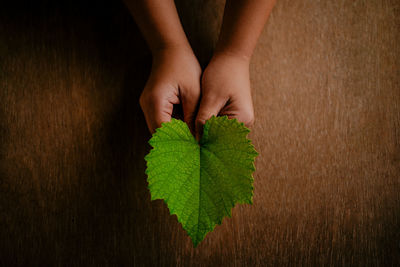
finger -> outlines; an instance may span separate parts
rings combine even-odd
[[[203,127],[205,123],[210,117],[218,115],[220,110],[221,110],[226,103],[227,99],[216,97],[217,96],[205,95],[201,100],[199,110],[196,119],[195,123],[196,131],[196,140],[200,140],[202,133]]]
[[[236,119],[239,121],[237,122],[245,123],[243,124],[247,127],[249,127],[253,126],[254,122],[254,115],[253,111],[249,111],[241,111],[241,113],[222,112],[220,114],[221,116],[225,115],[230,119]]]
[[[156,130],[158,128],[160,128],[162,123],[165,122],[169,122],[171,119],[171,115],[167,113],[160,111],[156,111],[158,110],[150,112],[145,112],[144,115],[145,113],[146,122],[150,132],[153,134]]]
[[[161,127],[162,122],[167,122],[171,120],[171,118],[173,107],[173,103],[167,102],[169,101],[155,100],[149,100],[147,101],[141,101],[141,106],[145,116],[146,122],[150,132],[153,134],[157,128]]]
[[[240,122],[245,123],[243,124],[247,127],[251,127],[254,123],[254,111],[253,106],[251,101],[233,101],[233,102],[226,106],[221,110],[219,114],[222,116],[223,115],[227,115],[229,119],[236,119]]]
[[[200,96],[200,84],[196,89],[185,92],[183,92],[181,96],[184,119],[184,121],[188,124],[189,128],[193,135],[195,132],[195,123],[194,123],[196,116],[196,111],[197,109]]]

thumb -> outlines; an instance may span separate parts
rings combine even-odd
[[[196,139],[199,141],[202,135],[203,127],[205,123],[209,118],[213,116],[217,116],[225,104],[226,103],[226,99],[216,97],[209,95],[204,95],[201,100],[199,110],[196,119],[195,123],[196,131]]]
[[[187,92],[183,92],[181,97],[182,105],[183,110],[184,120],[193,134],[195,133],[195,123],[194,123],[196,116],[196,111],[198,103],[200,96],[200,84],[197,89],[188,91]]]

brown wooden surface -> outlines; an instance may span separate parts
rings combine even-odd
[[[287,265],[312,266],[384,266],[400,264],[400,44],[400,5],[398,1],[371,0],[337,1],[279,0],[256,49],[251,68],[257,119],[251,137],[260,153],[256,163],[254,204],[235,207],[232,219],[227,219],[195,249],[180,226],[161,201],[151,202],[146,186],[144,155],[148,152],[147,141],[149,137],[138,103],[138,97],[148,74],[151,58],[135,25],[124,6],[117,1],[61,4],[56,1],[28,3],[18,6],[0,8],[0,265],[63,266],[267,266]],[[198,1],[179,1],[178,6],[191,41],[203,63],[209,58],[219,28],[223,2]]]

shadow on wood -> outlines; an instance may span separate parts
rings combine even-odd
[[[149,135],[137,100],[151,68],[151,56],[127,9],[117,1],[55,3],[42,1],[4,7],[0,11],[0,266],[37,265],[96,266],[100,265],[177,266],[347,265],[399,265],[400,249],[400,176],[399,5],[396,1],[309,2],[281,0],[276,6],[261,38],[251,66],[257,120],[251,136],[261,155],[257,161],[254,204],[235,207],[232,219],[226,219],[195,250],[180,226],[161,201],[150,201],[144,171]],[[220,23],[223,1],[199,1],[178,1],[178,8],[190,40],[204,67],[212,52]]]

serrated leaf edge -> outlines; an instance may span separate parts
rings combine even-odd
[[[251,195],[250,199],[241,201],[241,200],[236,201],[229,209],[228,216],[225,215],[218,220],[214,225],[211,230],[207,232],[201,240],[195,241],[193,238],[183,226],[183,223],[178,215],[169,204],[166,199],[158,198],[153,198],[151,192],[150,188],[148,183],[148,189],[150,193],[152,201],[157,200],[162,200],[166,204],[171,216],[172,215],[175,215],[182,228],[183,228],[192,241],[194,247],[196,248],[198,244],[202,242],[210,232],[213,232],[217,225],[221,225],[226,217],[231,218],[232,216],[232,209],[238,204],[253,204],[254,188],[254,178],[253,174],[256,170],[255,163],[255,159],[259,154],[255,148],[251,141],[247,136],[250,131],[250,129],[245,126],[244,123],[240,122],[235,118],[229,119],[228,116],[219,116],[220,123],[225,122],[229,122],[232,124],[236,123],[240,127],[246,131],[246,135],[245,137],[250,146],[249,152],[251,152],[252,162],[251,168],[249,170],[249,178],[251,182]],[[145,156],[146,166],[145,174],[149,177],[148,160],[150,155],[151,155],[155,148],[152,143],[153,138],[158,136],[160,132],[163,127],[168,127],[172,124],[179,123],[184,123],[183,121],[176,119],[172,118],[171,121],[162,123],[160,128],[157,128],[155,132],[153,133],[149,143],[152,147],[149,153]],[[203,135],[201,139],[198,143],[201,147],[203,139],[207,138],[209,128],[211,122],[217,119],[217,116],[213,116],[208,120],[207,120],[203,128]],[[188,126],[185,124],[186,128]]]

